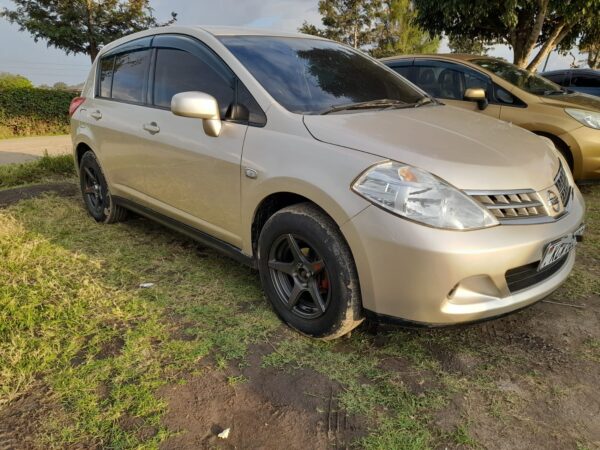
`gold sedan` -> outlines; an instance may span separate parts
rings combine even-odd
[[[600,179],[600,98],[566,90],[560,86],[544,78],[530,73],[502,60],[483,56],[452,54],[431,55],[394,57],[385,59],[384,63],[431,95],[448,104],[471,110],[480,111],[489,116],[513,123],[537,134],[550,138],[568,162],[576,180],[581,181]]]

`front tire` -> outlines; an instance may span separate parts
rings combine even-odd
[[[80,185],[83,197],[84,203],[88,212],[97,222],[104,223],[114,223],[122,221],[126,218],[127,210],[115,204],[111,196],[106,179],[94,153],[89,151],[82,156],[80,164]]]
[[[279,317],[287,324],[301,333],[313,337],[329,340],[345,335],[361,323],[363,319],[358,275],[350,250],[334,221],[317,207],[309,203],[303,203],[284,208],[271,216],[261,231],[258,243],[258,262],[261,280],[266,295]]]

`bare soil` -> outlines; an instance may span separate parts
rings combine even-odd
[[[233,367],[226,372],[207,368],[202,375],[188,379],[184,385],[172,385],[163,389],[161,394],[169,404],[169,411],[163,422],[170,429],[182,433],[164,442],[162,450],[175,450],[213,448],[232,449],[240,448],[247,449],[340,449],[349,448],[352,442],[366,433],[366,420],[349,415],[339,407],[336,398],[341,386],[309,368],[287,372],[261,367],[262,356],[272,351],[272,347],[260,345],[252,348],[248,358],[248,365],[241,368]],[[224,440],[217,435],[227,429],[231,429],[228,438]],[[236,383],[228,382],[228,377],[241,377],[242,381]]]
[[[0,191],[0,208],[7,207],[20,201],[37,197],[50,193],[60,196],[66,197],[78,195],[79,191],[78,186],[72,183],[53,183],[47,184],[34,185],[4,190]]]

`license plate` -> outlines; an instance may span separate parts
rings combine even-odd
[[[551,265],[565,256],[570,253],[577,244],[578,238],[583,235],[584,225],[582,225],[573,233],[565,236],[546,245],[543,254],[543,256],[540,262],[537,270],[539,271]]]

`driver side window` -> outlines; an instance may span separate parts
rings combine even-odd
[[[414,64],[414,72],[413,81],[428,93],[436,98],[454,100],[464,100],[464,96],[466,89],[473,88],[483,88],[490,97],[491,81],[487,77],[465,67],[456,64],[439,61],[420,61],[416,60]]]

